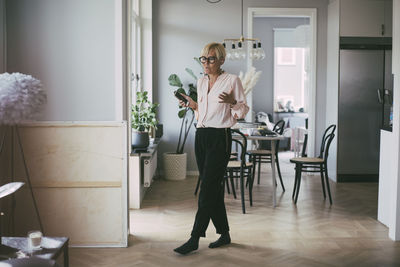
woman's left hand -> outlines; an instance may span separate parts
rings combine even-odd
[[[221,101],[218,102],[220,103],[225,103],[230,104],[232,105],[236,103],[236,99],[235,101],[233,94],[233,91],[232,91],[229,93],[224,92],[222,93],[218,96]]]

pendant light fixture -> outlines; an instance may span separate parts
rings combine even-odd
[[[243,0],[241,0],[241,38],[227,38],[223,40],[223,44],[226,49],[227,54],[225,59],[232,60],[241,60],[245,59],[247,55],[246,51],[245,46],[250,46],[248,57],[253,60],[263,60],[266,56],[265,52],[262,47],[260,39],[256,38],[244,38],[243,33]]]

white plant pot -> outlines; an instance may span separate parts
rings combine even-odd
[[[185,153],[181,154],[171,153],[164,153],[163,156],[163,160],[165,175],[165,179],[168,180],[183,180],[186,178],[187,158],[187,154]]]

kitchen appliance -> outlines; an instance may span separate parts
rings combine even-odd
[[[340,42],[339,104],[338,121],[338,142],[337,175],[338,182],[355,182],[378,181],[379,171],[380,129],[389,129],[391,99],[393,84],[391,67],[392,63],[391,38],[363,38],[341,37]]]

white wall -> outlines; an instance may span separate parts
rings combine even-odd
[[[193,68],[196,74],[201,68],[192,59],[198,56],[203,46],[208,42],[217,41],[221,42],[225,38],[240,37],[241,25],[241,0],[222,1],[217,4],[211,4],[206,1],[190,0],[154,0],[153,4],[154,56],[154,99],[161,104],[159,109],[160,113],[159,117],[164,126],[164,133],[163,140],[160,146],[160,155],[167,151],[174,151],[178,138],[180,121],[177,116],[178,106],[173,94],[173,90],[168,83],[168,76],[172,73],[178,74],[184,82],[193,82],[184,70],[187,66]],[[298,7],[317,8],[318,15],[317,26],[318,30],[317,51],[317,76],[316,139],[316,147],[319,147],[320,139],[325,126],[326,46],[327,0],[249,0],[244,2],[244,30],[246,35],[247,7]],[[188,139],[185,150],[188,154],[188,171],[197,171],[193,149],[193,130]],[[228,72],[238,74],[240,70],[246,70],[246,61],[241,62],[228,62],[222,67]],[[267,59],[271,57],[267,54]]]
[[[41,120],[62,121],[108,121],[116,119],[115,100],[115,56],[115,23],[114,0],[108,0],[99,1],[93,0],[34,0],[6,0],[7,18],[7,71],[30,74],[41,80],[48,94],[48,101]]]
[[[389,131],[384,130],[380,130],[380,147],[379,170],[379,179],[378,202],[378,212],[377,216],[378,220],[385,225],[390,228],[391,226],[391,218],[393,198],[392,199],[393,191],[393,185],[396,184],[397,168],[395,167],[397,164],[396,158],[397,152],[392,145],[395,143],[394,137],[394,133]]]
[[[394,240],[400,240],[400,0],[393,0],[393,51],[392,72],[394,73],[393,106],[393,138],[394,142],[392,147],[395,160],[393,161],[398,163],[393,166],[395,175],[394,178],[395,183],[392,186],[391,210],[390,213],[391,217],[389,223],[389,237]]]
[[[66,235],[70,237],[73,245],[105,246],[126,246],[128,232],[127,167],[127,126],[124,120],[125,82],[125,53],[126,35],[125,28],[126,0],[34,0],[5,0],[7,20],[7,71],[30,74],[41,80],[47,92],[48,101],[41,118],[46,127],[38,126],[42,131],[38,134],[27,134],[22,137],[22,144],[27,147],[26,154],[28,168],[31,172],[32,183],[38,192],[39,209],[44,210],[43,220],[46,233],[53,235]],[[73,216],[74,211],[84,214],[73,217],[67,225],[61,225],[67,218]],[[10,158],[6,156],[0,159],[0,165],[8,166]],[[28,150],[34,144],[42,144],[37,155],[37,149]],[[26,220],[24,227],[32,228],[32,221]],[[114,125],[118,133],[111,133],[109,124]],[[23,206],[21,214],[31,211],[28,206]],[[90,129],[93,125],[93,121],[97,121],[96,132]],[[99,164],[99,157],[109,163]],[[46,149],[44,162],[41,149]],[[60,205],[64,205],[64,213],[60,212]],[[44,185],[41,179],[47,179]],[[59,165],[64,167],[54,168]]]
[[[392,72],[394,74],[393,97],[393,132],[381,130],[380,164],[379,173],[378,215],[378,220],[389,227],[389,237],[394,240],[400,240],[400,155],[400,96],[400,11],[400,0],[393,0],[393,21]]]
[[[340,0],[331,0],[328,7],[328,21],[327,52],[327,57],[328,61],[327,68],[327,75],[326,82],[327,80],[326,93],[326,127],[332,124],[338,125],[338,101],[339,79],[339,24]],[[329,177],[335,181],[337,180],[337,131],[335,132],[336,136],[333,140],[330,148],[328,160],[328,169]]]

